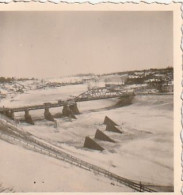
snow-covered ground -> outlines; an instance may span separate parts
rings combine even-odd
[[[5,192],[87,192],[104,191],[108,192],[117,191],[129,191],[130,189],[126,187],[113,182],[106,178],[98,175],[93,174],[84,170],[69,164],[47,156],[28,150],[16,145],[10,144],[0,140],[0,152],[1,156],[0,165],[0,193],[2,189]]]
[[[141,97],[137,97],[133,105],[109,110],[99,109],[94,113],[94,108],[91,112],[86,110],[84,106],[80,102],[79,107],[81,114],[77,116],[76,120],[71,120],[66,118],[62,119],[57,119],[58,127],[54,129],[54,123],[43,120],[37,121],[35,126],[32,126],[24,124],[23,127],[33,134],[43,139],[56,144],[63,148],[68,152],[90,162],[103,167],[122,176],[136,180],[160,185],[173,185],[173,127],[172,96],[143,96]],[[109,143],[96,140],[96,141],[107,150],[101,152],[88,150],[83,148],[84,140],[86,136],[94,137],[96,129],[105,130],[105,125],[103,125],[103,120],[106,115],[119,124],[119,128],[125,132],[121,135],[114,133],[108,132],[104,132],[117,142],[115,143]],[[96,106],[95,100],[94,102],[90,102],[90,106],[92,107]]]
[[[50,122],[43,119],[43,110],[37,111],[29,111],[34,119],[39,117],[42,120],[36,120],[34,126],[23,123],[20,124],[25,130],[37,137],[56,145],[75,156],[86,161],[97,165],[121,176],[134,180],[160,185],[173,185],[173,96],[169,95],[145,95],[143,96],[136,96],[132,105],[118,108],[108,108],[116,103],[116,99],[102,100],[78,103],[78,107],[81,113],[76,119],[63,118],[57,119],[57,128],[54,127],[54,122]],[[14,170],[17,164],[25,164],[23,159],[26,159],[26,166],[17,173],[13,171],[14,177],[18,174],[24,178],[29,172],[31,176],[27,182],[33,181],[36,177],[39,184],[37,188],[34,183],[28,184],[25,181],[25,188],[12,179],[12,181],[8,181],[8,177],[3,176],[2,182],[6,180],[17,191],[39,191],[44,188],[44,191],[70,191],[94,191],[125,191],[127,190],[116,186],[112,186],[104,180],[92,175],[90,173],[86,173],[82,170],[46,157],[41,156],[30,151],[26,151],[16,146],[11,146],[0,141],[1,147],[1,151],[8,147],[8,153],[4,154],[4,169],[10,170],[12,165]],[[7,98],[1,101],[0,104],[5,106],[12,107],[55,101],[68,98],[72,95],[78,95],[88,89],[86,85],[66,86],[58,88],[54,88],[30,91],[26,94],[18,94],[12,99]],[[96,140],[105,150],[101,152],[83,148],[84,140],[87,135],[93,138],[97,129],[100,129],[117,142],[111,143]],[[105,131],[105,126],[103,123],[105,115],[109,117],[117,123],[124,134],[118,134]],[[47,178],[51,183],[51,178],[57,178],[55,182],[45,188],[41,178]],[[61,112],[62,108],[50,109],[51,113]],[[80,174],[80,184],[75,185],[74,180],[78,180],[76,174]],[[37,170],[39,166],[41,169],[38,175],[34,177],[33,170]],[[25,113],[17,113],[15,118],[22,118]],[[17,151],[11,157],[14,147]],[[91,180],[92,185],[86,183]],[[14,158],[16,163],[12,163]],[[36,164],[40,164],[36,169]],[[63,174],[69,175],[63,177]],[[83,181],[85,184],[83,188]]]
[[[71,97],[72,96],[76,96],[87,90],[87,85],[83,84],[84,85],[77,85],[63,86],[58,88],[40,89],[31,90],[25,93],[21,94],[16,94],[15,97],[11,98],[12,97],[6,98],[1,100],[0,104],[1,106],[14,107],[22,106],[27,105],[32,105],[41,104],[47,102],[55,102],[59,100],[64,100]]]

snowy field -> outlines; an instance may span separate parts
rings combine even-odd
[[[0,167],[0,193],[3,189],[3,192],[84,192],[91,191],[89,192],[102,191],[112,192],[115,191],[129,191],[130,189],[126,187],[113,182],[104,177],[102,177],[69,164],[35,152],[27,150],[21,147],[14,145],[10,144],[0,140],[0,150],[1,156]]]
[[[37,111],[29,111],[33,119],[37,119],[34,126],[22,122],[21,125],[26,131],[39,138],[56,145],[71,154],[90,163],[97,165],[119,175],[134,180],[159,185],[173,186],[173,95],[147,95],[145,96],[136,96],[132,104],[128,106],[115,108],[110,107],[116,103],[116,99],[102,100],[78,103],[78,107],[81,114],[77,115],[77,119],[62,118],[56,119],[58,125],[55,129],[54,122],[46,121],[43,117],[43,110]],[[9,144],[2,141],[0,143],[0,151],[3,155],[4,159],[0,161],[0,166],[5,173],[12,168],[12,179],[5,174],[1,176],[1,182],[6,181],[8,186],[15,188],[16,191],[104,191],[131,191],[124,187],[114,186],[106,179],[92,174],[58,161]],[[73,95],[78,95],[87,90],[87,85],[80,85],[76,86],[67,86],[53,89],[41,90],[33,90],[26,94],[20,94],[11,99],[5,99],[1,101],[1,105],[12,107],[49,102],[54,102],[60,99],[65,99]],[[86,136],[93,138],[97,129],[101,130],[116,142],[110,143],[102,141],[96,140],[105,150],[101,152],[83,148],[84,141]],[[105,116],[109,117],[119,125],[118,128],[124,133],[120,134],[105,131],[105,126],[103,123]],[[61,112],[62,108],[50,109],[51,113]],[[16,118],[23,118],[24,113],[17,113]],[[15,180],[15,177],[24,178],[24,186],[21,180]],[[42,178],[46,178],[44,182],[48,182],[51,187],[47,185],[46,189]],[[36,180],[39,184],[34,184],[33,180]],[[8,153],[4,152],[4,148],[7,148]],[[56,182],[51,182],[54,177]],[[78,173],[80,177],[78,182]]]
[[[40,89],[30,90],[25,93],[21,94],[18,94],[13,97],[9,96],[6,98],[1,100],[0,103],[1,106],[14,107],[22,106],[27,105],[34,105],[41,104],[47,102],[55,102],[59,100],[64,100],[73,96],[76,96],[87,90],[87,85],[83,84],[84,85],[76,85],[78,86],[72,85],[68,86],[64,86],[57,88]]]

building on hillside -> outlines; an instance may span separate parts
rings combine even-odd
[[[124,75],[114,75],[108,76],[105,80],[105,86],[108,87],[115,88],[116,86],[120,86],[124,85],[128,77],[128,75],[126,74]]]

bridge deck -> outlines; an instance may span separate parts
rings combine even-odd
[[[19,107],[11,108],[6,107],[0,108],[0,112],[6,111],[6,110],[14,112],[22,112],[26,110],[35,110],[49,108],[61,107],[65,105],[66,104],[70,105],[75,103],[76,102],[92,101],[93,100],[107,99],[121,97],[126,97],[130,94],[113,93],[113,94],[98,95],[94,94],[85,96],[87,95],[85,95],[79,96],[75,98],[68,100],[64,101],[60,100],[58,102],[54,103],[46,103],[38,105],[31,105]]]

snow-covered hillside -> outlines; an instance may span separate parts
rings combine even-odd
[[[77,155],[78,157],[103,167],[130,179],[156,184],[167,185],[173,185],[173,114],[172,110],[173,106],[171,96],[155,96],[151,97],[147,96],[136,97],[133,105],[114,109],[103,109],[102,106],[105,107],[105,101],[100,101],[99,109],[96,110],[96,102],[89,102],[90,106],[89,110],[87,103],[80,103],[79,107],[81,114],[77,116],[76,120],[72,120],[65,118],[61,119],[57,119],[58,127],[54,129],[54,123],[45,120],[37,121],[34,127],[23,123],[22,125],[26,130],[40,138],[46,140],[59,146],[72,154]],[[124,132],[121,136],[115,133],[107,132],[104,132],[117,142],[115,143],[108,143],[96,140],[98,143],[106,149],[102,152],[94,151],[83,148],[84,140],[86,136],[94,137],[96,130],[98,129],[105,131],[105,125],[103,125],[104,117],[108,116],[119,124],[119,128]],[[106,106],[109,104],[106,100]],[[88,109],[84,108],[86,104]]]
[[[31,116],[35,122],[35,126],[22,122],[19,124],[23,129],[38,138],[55,145],[67,152],[81,159],[110,171],[124,177],[141,182],[150,183],[156,185],[173,186],[173,95],[137,95],[131,105],[117,108],[112,106],[117,102],[117,98],[78,103],[78,107],[81,114],[77,115],[77,119],[63,118],[57,118],[57,128],[54,122],[44,120],[44,110],[30,111]],[[25,149],[17,145],[13,145],[0,140],[0,151],[2,160],[0,162],[0,183],[7,191],[26,192],[50,191],[54,192],[71,191],[92,191],[100,191],[107,192],[112,191],[117,192],[132,191],[129,188],[112,183],[107,179],[98,175],[94,175],[81,169],[40,154]],[[0,101],[0,106],[15,107],[26,105],[32,105],[41,104],[47,102],[54,102],[76,96],[87,90],[87,84],[71,85],[54,88],[38,89],[37,86],[41,86],[39,82],[28,82],[22,83],[27,90],[23,93],[13,93]],[[102,131],[115,141],[115,143],[109,143],[95,139],[105,150],[101,152],[83,148],[84,141],[86,136],[93,138],[97,129]],[[112,132],[106,132],[103,122],[106,115],[119,124],[118,128],[124,133],[120,134]],[[62,111],[62,108],[51,108],[50,112],[54,114]],[[15,119],[24,119],[24,113],[15,113]],[[9,174],[11,169],[11,177]]]
[[[88,191],[93,192],[98,191],[96,192],[103,191],[109,192],[116,191],[129,191],[130,189],[126,187],[110,181],[110,180],[104,177],[96,175],[74,166],[64,162],[55,159],[23,148],[19,146],[8,143],[0,140],[0,152],[1,156],[0,167],[0,185],[1,183],[0,191],[4,189],[4,192],[84,192]]]

